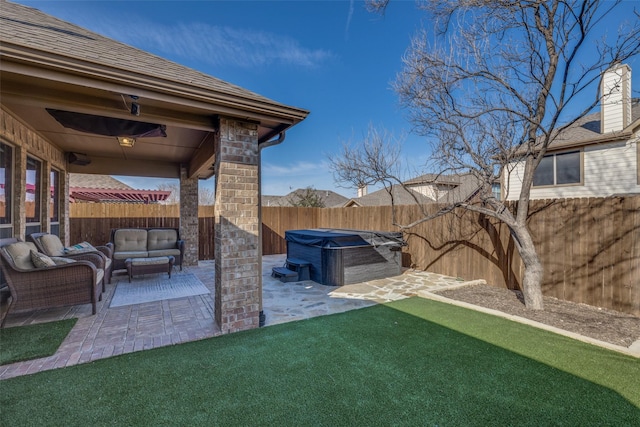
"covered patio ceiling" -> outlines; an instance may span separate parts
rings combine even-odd
[[[188,176],[206,179],[213,175],[215,156],[213,140],[218,116],[237,118],[258,124],[258,137],[260,144],[274,139],[307,116],[308,111],[278,103],[244,89],[49,16],[35,9],[4,2],[0,12],[0,96],[3,106],[41,136],[66,153],[85,154],[91,161],[88,165],[68,164],[68,172],[178,178],[180,164],[188,164]],[[166,125],[166,137],[138,138],[133,147],[121,147],[115,137],[82,132],[64,127],[48,113],[50,109]],[[132,114],[133,101],[139,108],[139,115]]]

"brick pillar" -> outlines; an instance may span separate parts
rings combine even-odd
[[[180,236],[185,243],[185,248],[183,265],[197,265],[199,257],[199,241],[198,206],[198,178],[187,178],[188,170],[185,164],[180,166],[180,220],[179,224]]]
[[[259,250],[259,193],[258,170],[259,164],[257,130],[257,125],[250,123],[221,118],[216,143],[215,239],[215,318],[223,333],[228,333],[259,327],[259,321],[262,263]]]

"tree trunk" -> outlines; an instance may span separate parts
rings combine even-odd
[[[512,229],[521,258],[524,264],[525,270],[522,284],[525,306],[530,309],[537,310],[543,310],[543,297],[541,288],[543,276],[543,267],[537,254],[530,232],[525,226]]]

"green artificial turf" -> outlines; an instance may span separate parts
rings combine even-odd
[[[413,298],[384,305],[264,328],[181,345],[128,354],[87,364],[6,380],[0,384],[0,406],[6,425],[123,426],[169,426],[302,425],[349,426],[398,425],[421,426],[546,426],[550,425],[597,426],[640,425],[640,362],[633,358],[500,318],[433,301]]]
[[[63,341],[76,323],[77,318],[58,321],[31,325],[0,329],[0,365],[50,356],[55,353]]]

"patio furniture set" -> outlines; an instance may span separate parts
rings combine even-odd
[[[27,243],[16,238],[0,239],[0,265],[10,292],[9,302],[0,319],[0,328],[10,311],[34,310],[83,304],[92,304],[92,313],[96,314],[96,305],[115,271],[126,270],[130,282],[137,275],[168,273],[170,279],[175,264],[182,269],[185,242],[179,238],[178,230],[171,228],[127,228],[111,230],[110,242],[102,246],[93,246],[85,242],[65,248],[58,236],[47,233],[29,234]],[[402,262],[401,249],[405,244],[401,233],[396,233],[350,230],[315,229],[311,230],[292,230],[285,233],[287,244],[287,257],[284,267],[274,267],[271,275],[283,282],[293,282],[311,280],[324,285],[341,286],[400,274]]]
[[[4,326],[4,322],[8,314],[15,311],[27,311],[84,304],[92,304],[92,314],[96,313],[96,306],[106,288],[106,283],[110,283],[113,271],[126,269],[130,283],[134,275],[166,273],[171,277],[171,272],[176,263],[182,271],[182,263],[184,255],[184,241],[181,240],[177,229],[129,228],[112,230],[110,242],[102,246],[93,246],[85,242],[65,248],[58,236],[47,233],[36,233],[29,235],[26,242],[16,238],[0,239],[0,266],[10,294],[8,304],[0,320],[0,327]]]

